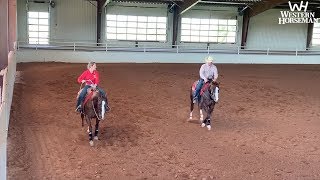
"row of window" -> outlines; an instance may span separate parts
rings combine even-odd
[[[167,41],[167,17],[141,16],[113,15],[106,15],[106,40],[118,40],[141,41]],[[182,42],[202,42],[225,43],[236,43],[237,21],[233,19],[210,19],[188,18],[181,18],[181,33],[180,37]],[[29,44],[49,44],[49,12],[28,12],[28,30]],[[314,45],[320,45],[320,23],[315,23],[314,25],[312,43]]]
[[[167,17],[141,16],[137,16],[115,15],[106,15],[106,40],[120,40],[143,41],[166,41],[167,27]]]
[[[320,45],[320,23],[314,23],[313,33],[312,38],[312,44],[315,45]]]

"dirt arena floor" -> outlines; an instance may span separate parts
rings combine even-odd
[[[102,75],[100,84],[108,92],[112,111],[107,115],[107,119],[100,124],[100,140],[95,142],[94,148],[89,146],[86,127],[81,127],[80,115],[75,112],[75,97],[79,87],[75,80],[85,68],[86,64],[40,63],[18,64],[19,76],[15,85],[8,139],[8,179],[40,179],[202,179],[250,179],[254,180],[271,179],[320,179],[320,65],[232,65],[218,64],[221,85],[220,100],[214,111],[211,132],[198,124],[199,113],[195,112],[193,121],[187,122],[189,115],[189,88],[194,80],[198,78],[199,64],[98,64],[98,69]]]

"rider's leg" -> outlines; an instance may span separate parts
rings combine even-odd
[[[88,88],[91,88],[89,87],[91,86],[88,85],[84,86],[84,87],[81,92],[77,101],[76,109],[77,108],[76,110],[78,111],[81,111],[81,105],[87,93]]]
[[[197,97],[198,98],[200,91],[203,85],[204,81],[203,79],[200,79],[196,87],[194,95],[194,101]]]

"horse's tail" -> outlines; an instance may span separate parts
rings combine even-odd
[[[82,128],[84,125],[84,115],[85,114],[81,113],[82,124]]]

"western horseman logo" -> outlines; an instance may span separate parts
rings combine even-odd
[[[290,11],[280,11],[281,15],[281,18],[279,18],[279,24],[296,23],[316,23],[320,22],[320,18],[315,18],[315,12],[307,12],[308,2],[304,3],[305,2],[301,1],[300,4],[295,3],[291,3],[289,0],[288,4],[289,2]]]

